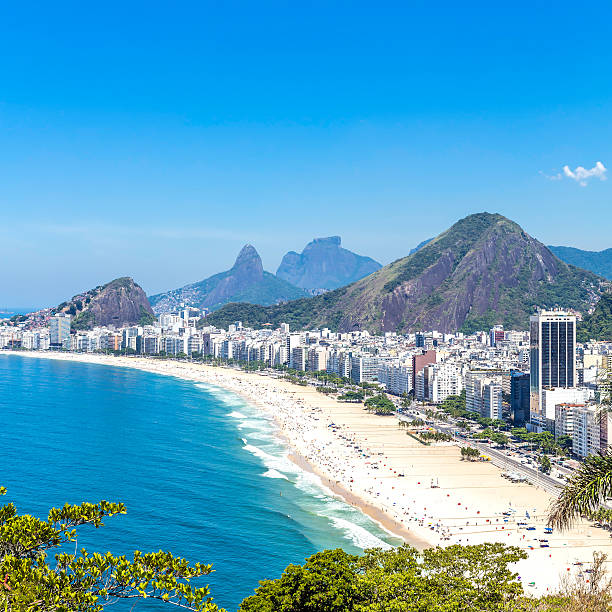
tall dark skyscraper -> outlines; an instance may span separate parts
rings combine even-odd
[[[529,420],[530,414],[530,374],[525,372],[512,371],[510,381],[511,396],[510,403],[513,422],[516,427],[522,427]]]
[[[576,335],[576,317],[566,312],[554,310],[555,311],[541,311],[537,314],[530,317],[530,421],[536,426],[544,426],[546,417],[542,408],[542,391],[546,389],[575,387],[577,382],[576,369],[575,341]]]

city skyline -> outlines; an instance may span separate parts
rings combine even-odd
[[[609,62],[607,7],[599,20],[559,5],[553,14],[493,7],[467,13],[449,4],[435,14],[424,6],[394,7],[373,15],[364,3],[345,7],[311,3],[304,11],[282,5],[221,7],[208,3],[186,5],[183,12],[165,12],[158,6],[134,5],[128,10],[110,4],[95,17],[76,5],[39,9],[34,16],[18,6],[5,10],[3,25],[3,90],[0,101],[4,146],[0,152],[1,258],[5,263],[0,299],[3,306],[45,306],[118,276],[132,275],[150,294],[192,282],[229,267],[243,243],[253,243],[272,273],[286,250],[299,250],[315,236],[342,235],[344,247],[387,264],[468,214],[486,210],[510,217],[542,242],[598,250],[609,248],[609,190],[611,85],[602,67]]]

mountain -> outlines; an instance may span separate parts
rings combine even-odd
[[[370,257],[361,256],[341,247],[341,238],[337,236],[323,238],[317,238],[307,244],[301,254],[291,251],[284,256],[277,271],[277,276],[294,285],[308,290],[321,289],[329,290],[344,286],[356,281],[383,267]]]
[[[529,315],[536,306],[551,307],[557,305],[586,311],[600,295],[601,277],[562,262],[541,243],[524,232],[521,227],[499,214],[480,213],[464,218],[413,254],[389,264],[367,277],[352,284],[321,295],[267,308],[235,304],[226,306],[208,319],[209,324],[224,326],[228,321],[241,320],[245,325],[256,326],[266,323],[276,325],[286,321],[294,328],[326,327],[342,331],[363,329],[377,333],[385,331],[409,332],[422,329],[452,332],[461,329],[468,332],[500,323],[510,328],[527,329]]]
[[[155,313],[169,312],[175,309],[182,303],[200,308],[206,308],[213,310],[229,302],[243,302],[266,305],[299,298],[305,296],[306,292],[264,270],[260,256],[252,245],[245,245],[240,252],[233,266],[230,270],[217,274],[199,282],[174,290],[149,297]]]
[[[63,312],[73,315],[72,328],[79,330],[91,329],[95,326],[109,326],[142,325],[152,323],[155,318],[149,302],[143,289],[129,277],[122,277],[83,293],[75,296],[70,300],[59,305],[53,312]]]
[[[604,293],[592,313],[584,317],[577,327],[577,340],[580,342],[586,342],[590,340],[612,341],[612,293]]]
[[[432,240],[432,238],[430,238],[425,240],[420,243],[415,247],[409,251],[408,255],[411,255],[416,252],[422,248]]]
[[[591,271],[612,281],[612,248],[597,252],[577,249],[577,248],[561,246],[549,246],[548,248],[559,258],[569,264]]]

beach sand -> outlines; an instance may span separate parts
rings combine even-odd
[[[319,393],[313,387],[303,387],[259,373],[248,373],[230,368],[167,360],[66,353],[20,352],[23,356],[78,361],[134,368],[218,386],[238,394],[272,418],[289,448],[289,458],[301,467],[318,475],[323,485],[348,503],[359,508],[387,529],[419,549],[436,545],[473,544],[495,541],[522,547],[530,558],[515,565],[528,594],[539,595],[556,591],[561,576],[581,572],[592,559],[593,551],[612,553],[612,541],[608,532],[583,521],[570,531],[545,535],[546,512],[553,498],[545,491],[525,483],[516,484],[502,478],[502,471],[489,462],[461,461],[459,446],[449,443],[425,446],[399,429],[397,418],[369,415],[360,404],[342,403]],[[536,529],[528,531],[516,523],[525,522]],[[549,547],[541,548],[539,539],[549,540]]]

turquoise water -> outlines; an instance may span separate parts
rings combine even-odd
[[[319,549],[341,547],[350,552],[396,541],[360,512],[323,492],[315,478],[299,469],[286,458],[286,451],[276,439],[270,422],[241,398],[219,388],[135,370],[90,364],[29,358],[0,353],[0,484],[8,487],[8,495],[1,499],[14,501],[20,511],[44,517],[51,506],[104,499],[126,503],[128,514],[108,519],[104,528],[83,530],[78,545],[128,555],[134,550],[169,550],[192,561],[212,563],[216,572],[207,580],[217,603],[231,611],[257,587],[258,580],[277,577],[289,563],[298,563]],[[159,603],[140,602],[136,609],[170,609]],[[120,603],[112,608],[125,611],[131,607]]]

